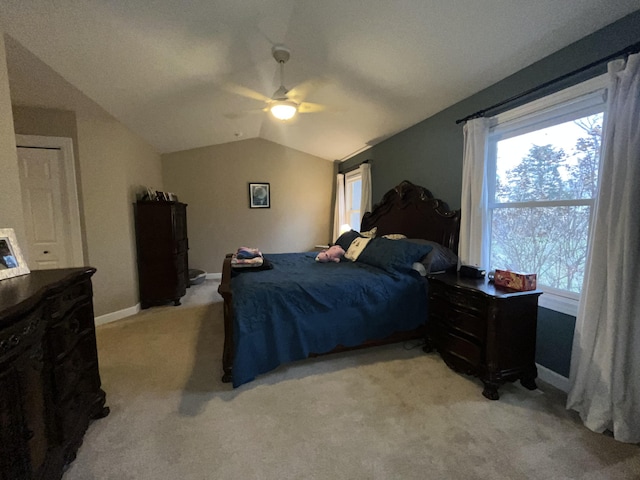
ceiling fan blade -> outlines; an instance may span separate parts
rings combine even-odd
[[[297,85],[288,91],[287,96],[291,99],[300,102],[309,97],[312,93],[328,83],[328,79],[321,77],[314,77],[316,78],[309,79]]]
[[[340,108],[333,106],[329,106],[315,103],[307,102],[303,102],[298,106],[298,111],[301,113],[331,112],[337,113],[338,112],[344,112],[345,110],[344,108]]]
[[[224,84],[222,88],[228,91],[244,97],[253,99],[264,102],[270,102],[272,99],[260,93],[243,86],[231,83]]]
[[[302,102],[298,107],[298,111],[301,113],[313,113],[325,111],[329,108],[327,106],[315,103],[306,102]]]

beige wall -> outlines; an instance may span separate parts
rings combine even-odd
[[[77,112],[79,149],[84,216],[88,249],[88,263],[98,269],[94,279],[94,300],[96,315],[113,312],[134,306],[139,303],[135,246],[135,236],[132,205],[135,200],[135,195],[144,185],[153,185],[162,188],[162,179],[160,157],[150,146],[112,117],[105,115]]]
[[[21,107],[15,107],[16,133],[35,135],[76,137],[77,146],[75,150],[86,263],[96,268],[97,272],[93,278],[94,290],[94,303],[96,316],[135,306],[139,300],[138,296],[133,209],[132,205],[142,187],[148,185],[162,187],[160,156],[151,147],[108,114],[95,109],[80,109],[77,113],[50,109]]]
[[[21,205],[13,123],[18,134],[71,137],[74,141],[86,263],[98,269],[93,279],[95,312],[97,316],[133,307],[139,302],[137,280],[133,210],[136,192],[146,185],[162,188],[162,174],[160,156],[153,148],[35,57],[28,55],[24,63],[9,65],[10,88],[18,93],[14,101],[15,121],[11,114],[11,107],[6,97],[8,109],[4,107],[3,83],[6,85],[6,73],[0,66],[0,129],[3,172],[11,172],[11,177],[1,176],[0,183],[3,201],[3,223],[5,205],[18,205],[11,211],[18,211],[22,223]],[[49,99],[56,104],[56,108],[35,107],[29,103],[40,104]],[[14,151],[11,158],[3,153],[5,149]],[[4,182],[13,189],[5,191]],[[4,61],[5,47],[0,52]],[[11,130],[5,136],[4,130]]]
[[[21,193],[19,181],[19,175],[15,142],[13,119],[11,113],[11,105],[8,75],[3,34],[0,30],[0,172],[3,172],[0,176],[0,228],[14,228],[18,242],[18,244],[27,242],[24,236],[24,223],[23,219]]]
[[[13,110],[14,127],[17,134],[30,135],[37,135],[61,137],[72,137],[74,152],[78,152],[77,129],[76,115],[73,111],[14,105]]]
[[[264,252],[278,253],[311,250],[315,244],[326,244],[330,239],[330,230],[334,163],[261,139],[249,139],[241,141],[162,155],[162,166],[165,189],[178,195],[179,199],[188,204],[189,268],[198,268],[211,273],[220,273],[224,254],[234,251],[241,246],[257,247]],[[249,209],[248,182],[269,182],[271,190],[271,209]]]

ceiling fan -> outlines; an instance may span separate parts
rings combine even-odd
[[[289,90],[284,84],[284,66],[290,57],[290,50],[285,46],[281,44],[272,45],[272,56],[279,65],[280,71],[280,86],[270,98],[245,87],[237,85],[232,85],[228,86],[231,91],[243,96],[263,101],[267,104],[262,110],[270,112],[273,117],[284,122],[290,120],[299,113],[313,113],[327,110],[326,106],[320,104],[302,101],[313,89],[317,88],[322,81],[318,79],[306,81]],[[237,114],[227,115],[229,117],[237,117]]]

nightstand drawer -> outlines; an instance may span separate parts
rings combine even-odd
[[[482,347],[459,336],[443,329],[438,332],[437,345],[438,350],[441,356],[450,367],[457,371],[465,373],[472,373],[477,371],[482,362]]]
[[[468,310],[474,314],[483,317],[486,312],[486,301],[482,296],[471,293],[469,291],[459,290],[448,288],[439,284],[431,282],[429,285],[431,301],[441,301],[449,305],[455,306],[459,308]]]
[[[456,306],[452,306],[433,298],[430,304],[431,315],[435,316],[434,320],[440,323],[444,328],[457,330],[474,338],[480,343],[484,343],[486,339],[486,329],[487,325],[486,321],[483,317],[474,315],[467,310],[460,309]]]

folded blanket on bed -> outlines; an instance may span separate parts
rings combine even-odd
[[[232,255],[231,262],[231,266],[235,268],[255,268],[260,267],[264,264],[264,259],[262,253],[258,249],[254,248],[244,247],[240,247],[237,252]]]
[[[239,259],[252,259],[262,257],[262,254],[257,248],[241,247],[236,251],[236,257]]]
[[[257,267],[262,266],[264,260],[263,257],[258,257],[249,259],[245,259],[237,258],[236,256],[232,256],[231,263],[232,267],[240,268],[247,267]]]

